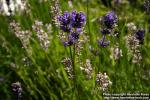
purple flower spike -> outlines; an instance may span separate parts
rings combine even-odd
[[[74,44],[70,41],[64,41],[62,42],[64,46],[70,46]]]
[[[98,40],[98,42],[99,46],[106,47],[110,44],[110,41],[105,42],[106,36],[104,35],[102,39],[103,40]]]
[[[58,20],[60,24],[60,28],[62,31],[67,33],[65,36],[65,40],[64,37],[63,38],[61,33],[60,36],[61,40],[65,47],[66,46],[70,46],[74,44],[78,41],[79,37],[79,35],[83,33],[83,26],[84,26],[86,21],[86,17],[84,13],[75,11],[72,11],[72,13],[64,12],[64,14],[59,16],[58,15]]]
[[[60,26],[61,30],[63,30],[65,32],[70,32],[71,28],[70,23],[70,14],[68,12],[64,12],[64,14],[60,16],[58,16],[58,21],[60,22]]]
[[[72,32],[69,36],[70,42],[71,40],[74,44],[79,38],[79,34],[74,32]]]
[[[106,14],[107,15],[103,17],[103,21],[105,26],[110,29],[112,29],[114,26],[118,21],[117,15],[115,13],[111,11],[112,12],[109,12]]]
[[[110,44],[110,41],[104,42],[103,42],[100,40],[98,40],[98,42],[99,46],[106,47]]]
[[[63,41],[63,45],[66,46],[70,46],[74,44],[78,41],[79,37],[79,34],[74,32],[73,32],[69,34],[69,40],[67,41]]]
[[[143,42],[144,38],[144,35],[145,31],[143,30],[138,30],[135,35],[136,35],[136,38],[141,42]]]
[[[85,24],[86,18],[84,13],[82,12],[77,13],[76,11],[73,11],[71,15],[71,26],[75,28],[80,28]]]

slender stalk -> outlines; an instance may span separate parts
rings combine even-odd
[[[75,90],[73,90],[78,99],[79,99],[78,87],[76,82],[77,82],[76,78],[76,74],[75,61],[75,57],[76,53],[75,55],[76,49],[76,45],[74,43],[73,48],[70,46],[69,45],[70,57],[72,62],[73,72],[73,77],[74,75],[73,80],[74,88],[73,89]],[[72,51],[73,49],[73,53]]]
[[[89,16],[89,0],[87,0],[87,23],[88,31],[90,39],[90,43],[92,43],[92,38],[90,29]]]

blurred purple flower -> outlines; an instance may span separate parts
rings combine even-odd
[[[72,32],[69,36],[70,41],[73,41],[74,44],[79,38],[79,34],[75,32]]]
[[[62,42],[64,46],[69,46],[73,45],[73,42],[71,41],[62,41]]]
[[[65,32],[70,32],[71,31],[70,20],[70,14],[68,12],[64,12],[64,14],[60,16],[58,16],[58,20],[60,23],[60,29],[64,31]]]
[[[68,33],[64,36],[67,38],[64,39],[60,34],[60,37],[64,46],[70,46],[74,44],[78,41],[79,37],[79,36],[82,32],[83,26],[84,25],[86,21],[86,17],[84,13],[82,12],[73,11],[70,13],[66,12],[65,11],[63,15],[58,16],[58,20],[60,24],[60,28],[63,32],[67,32]]]
[[[4,81],[4,78],[2,77],[0,77],[0,82]]]
[[[71,32],[69,35],[69,37],[68,41],[63,41],[64,46],[70,46],[74,44],[78,41],[79,37],[79,34],[75,32]]]
[[[86,19],[85,14],[81,12],[77,13],[76,11],[72,11],[72,13],[71,14],[67,12],[64,12],[64,14],[60,16],[58,16],[58,21],[60,22],[60,26],[61,30],[63,30],[65,32],[70,32],[72,28],[77,28],[77,30],[80,30],[85,23]]]
[[[103,21],[104,25],[105,26],[109,29],[112,29],[117,22],[118,22],[118,18],[116,14],[112,11],[110,12],[109,12],[103,17]]]
[[[112,31],[113,33],[113,29],[118,22],[118,18],[116,14],[112,11],[109,12],[104,16],[100,19],[100,23],[102,24],[102,29],[100,30],[103,35],[103,36],[101,40],[98,40],[99,47],[100,46],[105,47],[109,45],[110,43],[110,41],[106,41],[108,42],[104,41],[106,40],[106,35],[111,33]]]
[[[71,26],[75,28],[80,28],[85,24],[86,18],[84,13],[82,12],[77,13],[76,11],[72,11],[71,16]]]
[[[71,13],[65,12],[64,13],[64,14],[59,16],[58,19],[58,20],[60,24],[60,28],[63,32],[67,32],[67,34],[63,36],[65,36],[65,40],[61,35],[60,33],[60,38],[63,38],[61,39],[64,46],[70,46],[74,44],[78,41],[79,37],[79,36],[82,32],[83,26],[84,25],[86,21],[86,17],[84,13],[82,12],[72,11]]]
[[[103,47],[107,47],[110,43],[110,41],[105,42],[106,38],[106,36],[104,34],[102,40],[98,40],[98,42],[99,46]]]
[[[144,39],[144,35],[145,31],[143,30],[137,30],[136,34],[135,34],[137,39],[142,43]]]

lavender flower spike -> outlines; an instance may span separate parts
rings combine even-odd
[[[84,13],[75,11],[70,12],[72,13],[64,12],[64,14],[59,16],[58,15],[58,20],[60,24],[60,28],[62,31],[67,33],[67,34],[63,36],[65,37],[60,36],[62,42],[64,46],[70,46],[76,43],[77,43],[77,42],[79,38],[80,34],[82,34],[82,30],[84,25],[85,25],[86,19],[86,17]]]
[[[138,39],[140,43],[142,43],[144,39],[144,35],[145,31],[143,30],[137,30],[137,32],[135,34],[136,38]]]
[[[64,46],[71,46],[71,45],[76,43],[77,42],[79,38],[79,34],[75,32],[71,32],[69,35],[69,41],[65,41],[63,42]]]
[[[84,13],[82,12],[77,13],[76,11],[72,11],[71,16],[71,26],[74,28],[80,28],[85,24],[86,18]]]
[[[99,47],[100,46],[105,47],[109,45],[110,43],[110,41],[105,42],[106,38],[106,36],[104,34],[102,40],[98,40]]]
[[[70,20],[70,14],[68,12],[64,12],[64,14],[59,16],[58,15],[58,20],[60,23],[60,29],[64,31],[65,32],[70,32],[71,31]]]
[[[117,22],[118,22],[118,18],[116,14],[112,11],[110,12],[109,12],[103,17],[103,21],[104,27],[105,25],[108,29],[112,29]]]

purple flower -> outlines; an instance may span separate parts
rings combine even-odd
[[[4,81],[5,79],[2,77],[0,77],[0,82]]]
[[[110,43],[110,41],[105,42],[106,38],[106,36],[104,34],[102,40],[98,40],[98,45],[102,47],[107,47]]]
[[[69,37],[68,41],[63,41],[64,46],[70,46],[74,44],[78,41],[79,37],[79,34],[75,32],[71,32],[69,35]]]
[[[69,36],[70,42],[71,40],[74,44],[79,38],[79,34],[74,32],[72,32]]]
[[[144,35],[145,31],[143,30],[137,30],[137,32],[135,34],[137,39],[141,42],[143,42],[144,38]]]
[[[73,45],[73,42],[71,41],[64,41],[62,42],[64,46],[69,46]]]
[[[60,22],[60,26],[61,30],[63,30],[65,32],[70,32],[71,31],[70,20],[70,14],[68,12],[64,12],[64,14],[60,16],[58,16],[58,21]]]
[[[113,11],[109,12],[103,17],[103,21],[104,25],[105,26],[110,29],[112,29],[114,26],[118,21],[117,15],[113,12],[111,12]]]
[[[62,41],[62,42],[64,45],[65,46],[70,46],[74,44],[78,41],[80,33],[81,35],[82,33],[83,25],[85,24],[86,18],[84,14],[85,13],[80,12],[72,11],[72,13],[64,12],[64,14],[59,16],[58,15],[58,20],[60,23],[60,28],[63,32],[67,32],[66,36],[65,36],[66,38],[65,39],[62,37],[60,37]]]
[[[84,13],[82,12],[77,13],[76,11],[72,11],[71,16],[71,26],[75,28],[80,28],[85,24],[86,18]]]
[[[83,15],[85,14],[81,12],[77,13],[76,11],[72,11],[72,13],[71,14],[67,12],[64,12],[64,14],[60,16],[58,16],[58,21],[60,22],[60,26],[61,30],[63,30],[65,32],[70,32],[72,28],[77,28],[77,30],[81,30],[81,29],[85,23],[86,19],[85,15]]]

